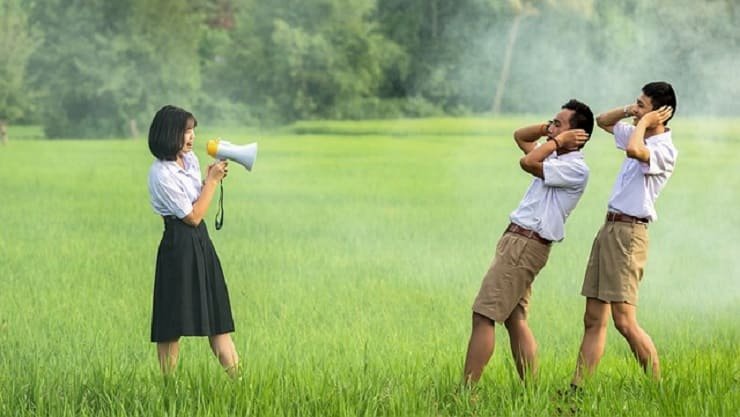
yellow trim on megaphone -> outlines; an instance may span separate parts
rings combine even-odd
[[[219,139],[209,139],[207,143],[207,152],[211,157],[216,158],[217,153],[218,149],[218,145],[220,141]]]

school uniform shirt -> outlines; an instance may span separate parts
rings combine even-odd
[[[528,229],[536,232],[545,239],[553,241],[560,241],[565,237],[564,225],[567,218],[578,202],[584,191],[588,180],[589,169],[585,162],[583,153],[579,151],[573,151],[559,156],[555,151],[543,161],[543,179],[535,177],[516,210],[510,214],[511,222]]]
[[[658,217],[655,208],[655,202],[659,194],[673,173],[678,152],[673,144],[671,131],[669,130],[663,133],[647,138],[645,143],[650,155],[647,163],[632,158],[626,157],[617,176],[608,205],[609,211],[617,212],[640,218],[646,218],[650,221],[655,221]],[[620,122],[615,125],[613,130],[616,147],[621,150],[625,150],[631,135],[636,127],[624,122]]]
[[[196,155],[191,151],[183,155],[184,168],[180,167],[175,161],[157,160],[153,162],[149,171],[148,184],[151,205],[155,212],[163,216],[173,215],[181,219],[192,212],[194,203],[200,195],[202,186],[199,162]]]

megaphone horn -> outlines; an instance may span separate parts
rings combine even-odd
[[[218,159],[229,159],[242,165],[250,172],[256,159],[258,146],[257,143],[252,143],[245,145],[235,145],[227,141],[218,139],[212,139],[207,142],[207,153],[212,157]]]

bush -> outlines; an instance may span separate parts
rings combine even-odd
[[[439,116],[444,114],[443,110],[432,103],[421,97],[390,99],[383,99],[376,97],[369,97],[367,98],[358,98],[346,100],[333,107],[330,113],[325,116],[330,119],[345,120],[389,119],[408,117],[414,118]]]

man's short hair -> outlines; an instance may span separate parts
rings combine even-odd
[[[560,108],[563,109],[573,110],[574,112],[569,121],[571,129],[583,129],[587,134],[591,135],[593,131],[594,121],[594,116],[589,106],[575,99],[571,99]]]
[[[675,115],[677,102],[675,93],[673,87],[669,83],[662,81],[658,81],[649,83],[642,87],[643,94],[651,99],[653,110],[656,110],[663,106],[670,106],[673,110],[672,115],[662,125],[667,126],[669,120]]]

